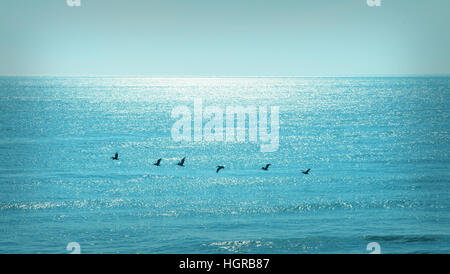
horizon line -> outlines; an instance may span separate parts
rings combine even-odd
[[[432,77],[450,77],[450,73],[435,73],[431,74],[359,74],[337,75],[268,75],[159,75],[119,74],[0,74],[0,77],[75,77],[120,77],[124,78],[128,77],[137,78],[339,78],[362,77]]]

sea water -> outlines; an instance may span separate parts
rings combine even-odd
[[[370,242],[378,242],[382,253],[450,253],[450,109],[450,77],[432,77],[250,78],[51,77],[0,77],[0,253],[70,253],[65,249],[70,242],[78,242],[82,253],[370,253],[366,248]],[[201,99],[204,106],[275,106],[279,107],[279,149],[269,153],[260,152],[260,144],[248,142],[175,142],[170,133],[174,122],[171,111],[181,105],[193,107],[194,99]],[[184,156],[186,160],[184,168],[175,164]],[[224,165],[225,169],[216,174],[216,165]],[[119,161],[111,160],[115,152],[119,152]],[[272,164],[266,172],[260,168],[268,163]],[[159,158],[163,159],[159,167],[152,165]],[[307,176],[300,171],[312,168]]]

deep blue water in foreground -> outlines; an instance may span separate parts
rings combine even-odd
[[[450,253],[450,247],[450,77],[328,78],[124,78],[0,77],[0,253],[68,253],[66,247],[69,242],[79,242],[82,253],[370,253],[365,249],[369,242],[379,242],[382,253]],[[171,139],[172,111],[175,106],[186,105],[192,109],[194,98],[202,98],[204,106],[280,106],[280,148],[274,153],[261,153],[259,145],[251,143],[177,143]],[[174,165],[185,155],[187,159],[185,168]],[[157,158],[164,158],[161,168],[151,165]],[[214,172],[218,163],[227,167],[218,174]],[[267,172],[259,168],[267,163],[273,164]],[[303,175],[300,170],[312,167],[310,175]],[[116,151],[120,153],[118,162],[110,159]]]

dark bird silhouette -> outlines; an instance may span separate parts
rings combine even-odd
[[[309,173],[311,169],[309,167],[306,171],[302,171],[303,174],[309,174]]]
[[[267,171],[269,167],[271,164],[266,164],[266,166],[261,168],[263,170]]]
[[[114,157],[111,157],[112,160],[118,160],[118,153],[116,152]]]
[[[152,164],[156,166],[160,166],[160,164],[162,159],[160,159],[162,158],[158,159],[156,163]]]
[[[176,164],[179,166],[183,166],[184,168],[185,157],[182,159],[181,160],[179,163]]]
[[[220,171],[220,170],[226,168],[223,166],[217,166],[216,174],[217,173]]]

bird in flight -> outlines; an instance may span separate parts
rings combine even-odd
[[[263,170],[267,171],[269,167],[271,164],[266,164],[266,166],[261,168]]]
[[[303,174],[309,174],[309,173],[311,169],[309,167],[306,171],[302,171]]]
[[[152,164],[156,166],[160,166],[160,164],[162,159],[160,159],[162,158],[158,159],[156,163]]]
[[[180,162],[176,164],[179,166],[183,166],[184,167],[185,158],[186,157],[182,158]]]
[[[118,160],[118,153],[116,152],[114,157],[111,157],[112,160]]]
[[[226,168],[223,166],[217,166],[216,174],[217,173],[220,171],[220,170]]]

